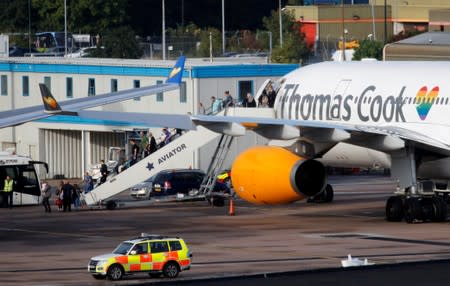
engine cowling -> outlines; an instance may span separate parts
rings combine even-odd
[[[326,187],[326,170],[322,163],[315,160],[305,159],[281,147],[271,146],[255,146],[244,151],[236,158],[232,166],[231,174],[234,190],[239,197],[251,203],[260,204],[281,204],[288,203],[318,194]]]

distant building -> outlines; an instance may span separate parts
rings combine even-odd
[[[394,43],[388,44],[384,47],[383,54],[383,58],[390,61],[394,60],[401,61],[411,60],[416,61],[450,61],[450,32],[426,32]]]
[[[374,39],[380,41],[386,41],[402,31],[450,31],[450,0],[436,0],[432,1],[416,0],[401,1],[397,0],[386,0],[388,6],[384,7],[385,0],[361,1],[344,0],[344,6],[341,5],[342,1],[322,0],[318,1],[310,0],[305,2],[305,6],[286,6],[286,11],[292,12],[296,20],[302,24],[301,31],[305,34],[308,47],[319,54],[323,54],[323,59],[328,60],[331,53],[338,48],[338,43],[344,37],[345,41],[352,40]]]
[[[1,111],[42,104],[38,84],[44,82],[58,101],[74,99],[160,83],[164,82],[174,62],[168,61],[80,58],[23,58],[0,58],[0,107]],[[94,164],[107,157],[109,147],[127,147],[128,140],[139,135],[135,130],[151,129],[156,138],[161,132],[161,127],[138,125],[128,121],[125,115],[113,122],[97,120],[81,120],[75,117],[55,116],[35,122],[31,122],[15,127],[0,129],[0,149],[15,148],[18,154],[26,154],[37,160],[49,162],[50,168],[49,178],[63,173],[67,178],[81,178],[84,171]],[[278,78],[298,67],[293,64],[277,64],[253,63],[241,58],[241,62],[216,61],[212,63],[201,59],[191,59],[187,61],[180,89],[138,98],[124,102],[97,107],[95,110],[134,112],[185,114],[198,114],[200,102],[208,110],[211,105],[211,96],[222,97],[225,90],[229,90],[235,100],[242,100],[248,92],[254,94],[267,78]],[[215,145],[206,145],[203,157],[200,152],[193,155],[191,161],[187,166],[207,168]],[[238,139],[236,145],[247,146],[262,139],[252,132],[248,138]],[[228,164],[230,164],[234,154],[230,154]]]

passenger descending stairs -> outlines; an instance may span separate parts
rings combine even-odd
[[[207,196],[212,193],[218,175],[222,169],[223,164],[227,156],[234,138],[233,136],[222,134],[219,141],[207,170],[207,174],[204,179],[202,183],[200,188],[199,193]]]
[[[129,168],[115,176],[111,180],[107,181],[82,197],[83,203],[88,206],[94,206],[106,201],[112,197],[140,182],[144,181],[162,170],[176,168],[189,168],[188,162],[192,162],[194,151],[212,141],[221,135],[201,126],[197,126],[196,130],[189,131],[170,143],[159,149],[155,152],[141,160]]]

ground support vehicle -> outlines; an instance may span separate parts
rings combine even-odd
[[[29,157],[25,156],[17,155],[13,152],[5,151],[0,152],[0,190],[3,190],[4,180],[8,174],[14,180],[13,191],[13,205],[23,205],[38,204],[41,192],[38,170],[36,165],[42,165],[45,167],[45,171],[48,172],[48,167],[47,163],[33,160]],[[3,201],[4,197],[0,194],[0,206],[5,205]]]
[[[136,273],[147,273],[152,277],[159,277],[162,275],[169,278],[176,278],[181,271],[190,270],[192,259],[192,255],[183,238],[142,233],[140,237],[135,238],[125,241],[118,245],[112,253],[105,254],[97,256],[91,258],[88,265],[88,271],[92,274],[95,279],[101,279],[120,280],[124,275],[128,275]]]

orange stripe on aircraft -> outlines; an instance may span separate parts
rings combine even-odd
[[[257,123],[249,122],[244,122],[240,124],[242,125],[242,126],[246,128],[257,128],[258,126],[258,124]]]

